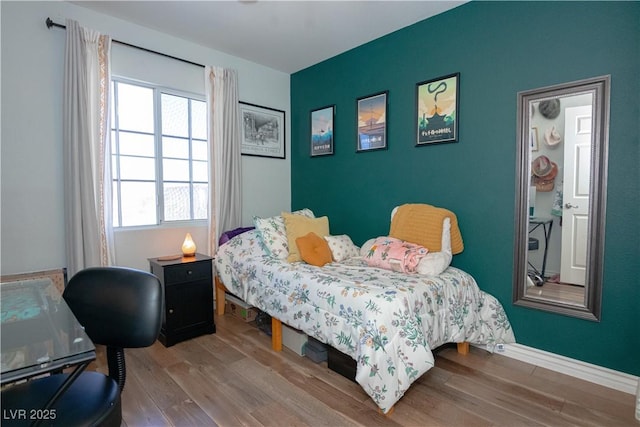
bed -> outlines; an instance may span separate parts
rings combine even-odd
[[[223,314],[225,289],[273,317],[273,349],[281,349],[281,322],[300,330],[350,356],[357,362],[356,380],[384,414],[389,413],[411,384],[434,365],[434,357],[431,350],[445,343],[458,343],[460,352],[468,351],[468,343],[483,345],[490,351],[498,344],[516,341],[502,305],[493,297],[480,289],[471,275],[447,264],[439,274],[408,273],[391,268],[372,267],[368,256],[377,247],[375,238],[358,247],[340,235],[340,245],[332,247],[332,261],[321,266],[313,265],[301,260],[291,260],[285,245],[280,240],[281,253],[274,236],[267,233],[258,218],[257,228],[238,234],[219,247],[215,257],[217,312]],[[451,222],[443,221],[442,246],[430,254],[436,256],[446,253],[445,236],[450,236]],[[303,210],[294,214],[312,217],[311,211]],[[268,218],[282,228],[281,217]],[[325,238],[328,242],[332,238],[325,228]]]

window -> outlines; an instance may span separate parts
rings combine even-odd
[[[206,127],[206,102],[191,95],[148,85],[118,80],[113,80],[112,85],[113,102],[111,114],[112,136],[113,220],[114,227],[154,225],[174,221],[207,220],[208,198],[208,157]]]

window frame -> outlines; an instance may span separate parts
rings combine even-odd
[[[192,127],[192,101],[200,101],[206,103],[205,95],[168,87],[125,77],[113,75],[110,83],[112,88],[111,101],[113,105],[110,109],[110,136],[116,140],[110,142],[111,146],[116,148],[117,152],[110,152],[109,166],[112,173],[111,179],[113,191],[113,204],[117,206],[112,223],[114,230],[125,230],[180,227],[189,226],[205,226],[210,218],[207,205],[207,218],[193,219],[195,213],[194,196],[194,185],[206,183],[211,186],[209,174],[206,182],[194,180],[193,171],[193,141],[204,141],[199,138],[194,138]],[[155,208],[156,224],[122,225],[121,182],[127,181],[151,182],[151,180],[123,180],[120,176],[120,132],[117,105],[117,92],[116,85],[120,83],[149,89],[153,90],[153,117],[154,121],[153,132],[154,163],[155,179],[153,183],[155,190]],[[188,99],[188,147],[189,181],[165,181],[163,170],[163,136],[176,138],[176,135],[164,135],[162,127],[162,95],[176,96]],[[190,195],[190,219],[176,220],[165,220],[164,187],[166,183],[188,183]],[[145,132],[125,130],[124,132],[149,135]],[[206,129],[204,142],[208,144],[208,133]],[[114,170],[114,156],[118,160],[115,166],[118,171]],[[206,163],[210,162],[208,149]],[[115,220],[117,215],[117,226]]]

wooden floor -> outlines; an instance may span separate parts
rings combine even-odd
[[[562,283],[547,282],[546,282],[541,286],[535,286],[527,287],[526,291],[526,295],[536,298],[547,299],[558,302],[563,303],[581,306],[585,305],[585,288],[581,286]]]
[[[635,396],[603,387],[472,347],[470,354],[461,357],[452,346],[437,351],[435,367],[415,382],[395,407],[394,413],[388,417],[379,414],[374,404],[358,385],[328,369],[326,363],[317,364],[286,349],[277,354],[270,349],[270,338],[252,325],[227,315],[216,319],[217,333],[192,339],[167,348],[156,342],[151,348],[127,350],[127,381],[122,400],[124,426],[455,426],[640,426],[634,417]],[[104,357],[102,353],[93,367],[104,371]]]

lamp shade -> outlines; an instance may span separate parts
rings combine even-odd
[[[187,234],[184,241],[182,245],[182,252],[184,256],[186,256],[190,257],[195,256],[196,250],[196,246],[189,232]]]

